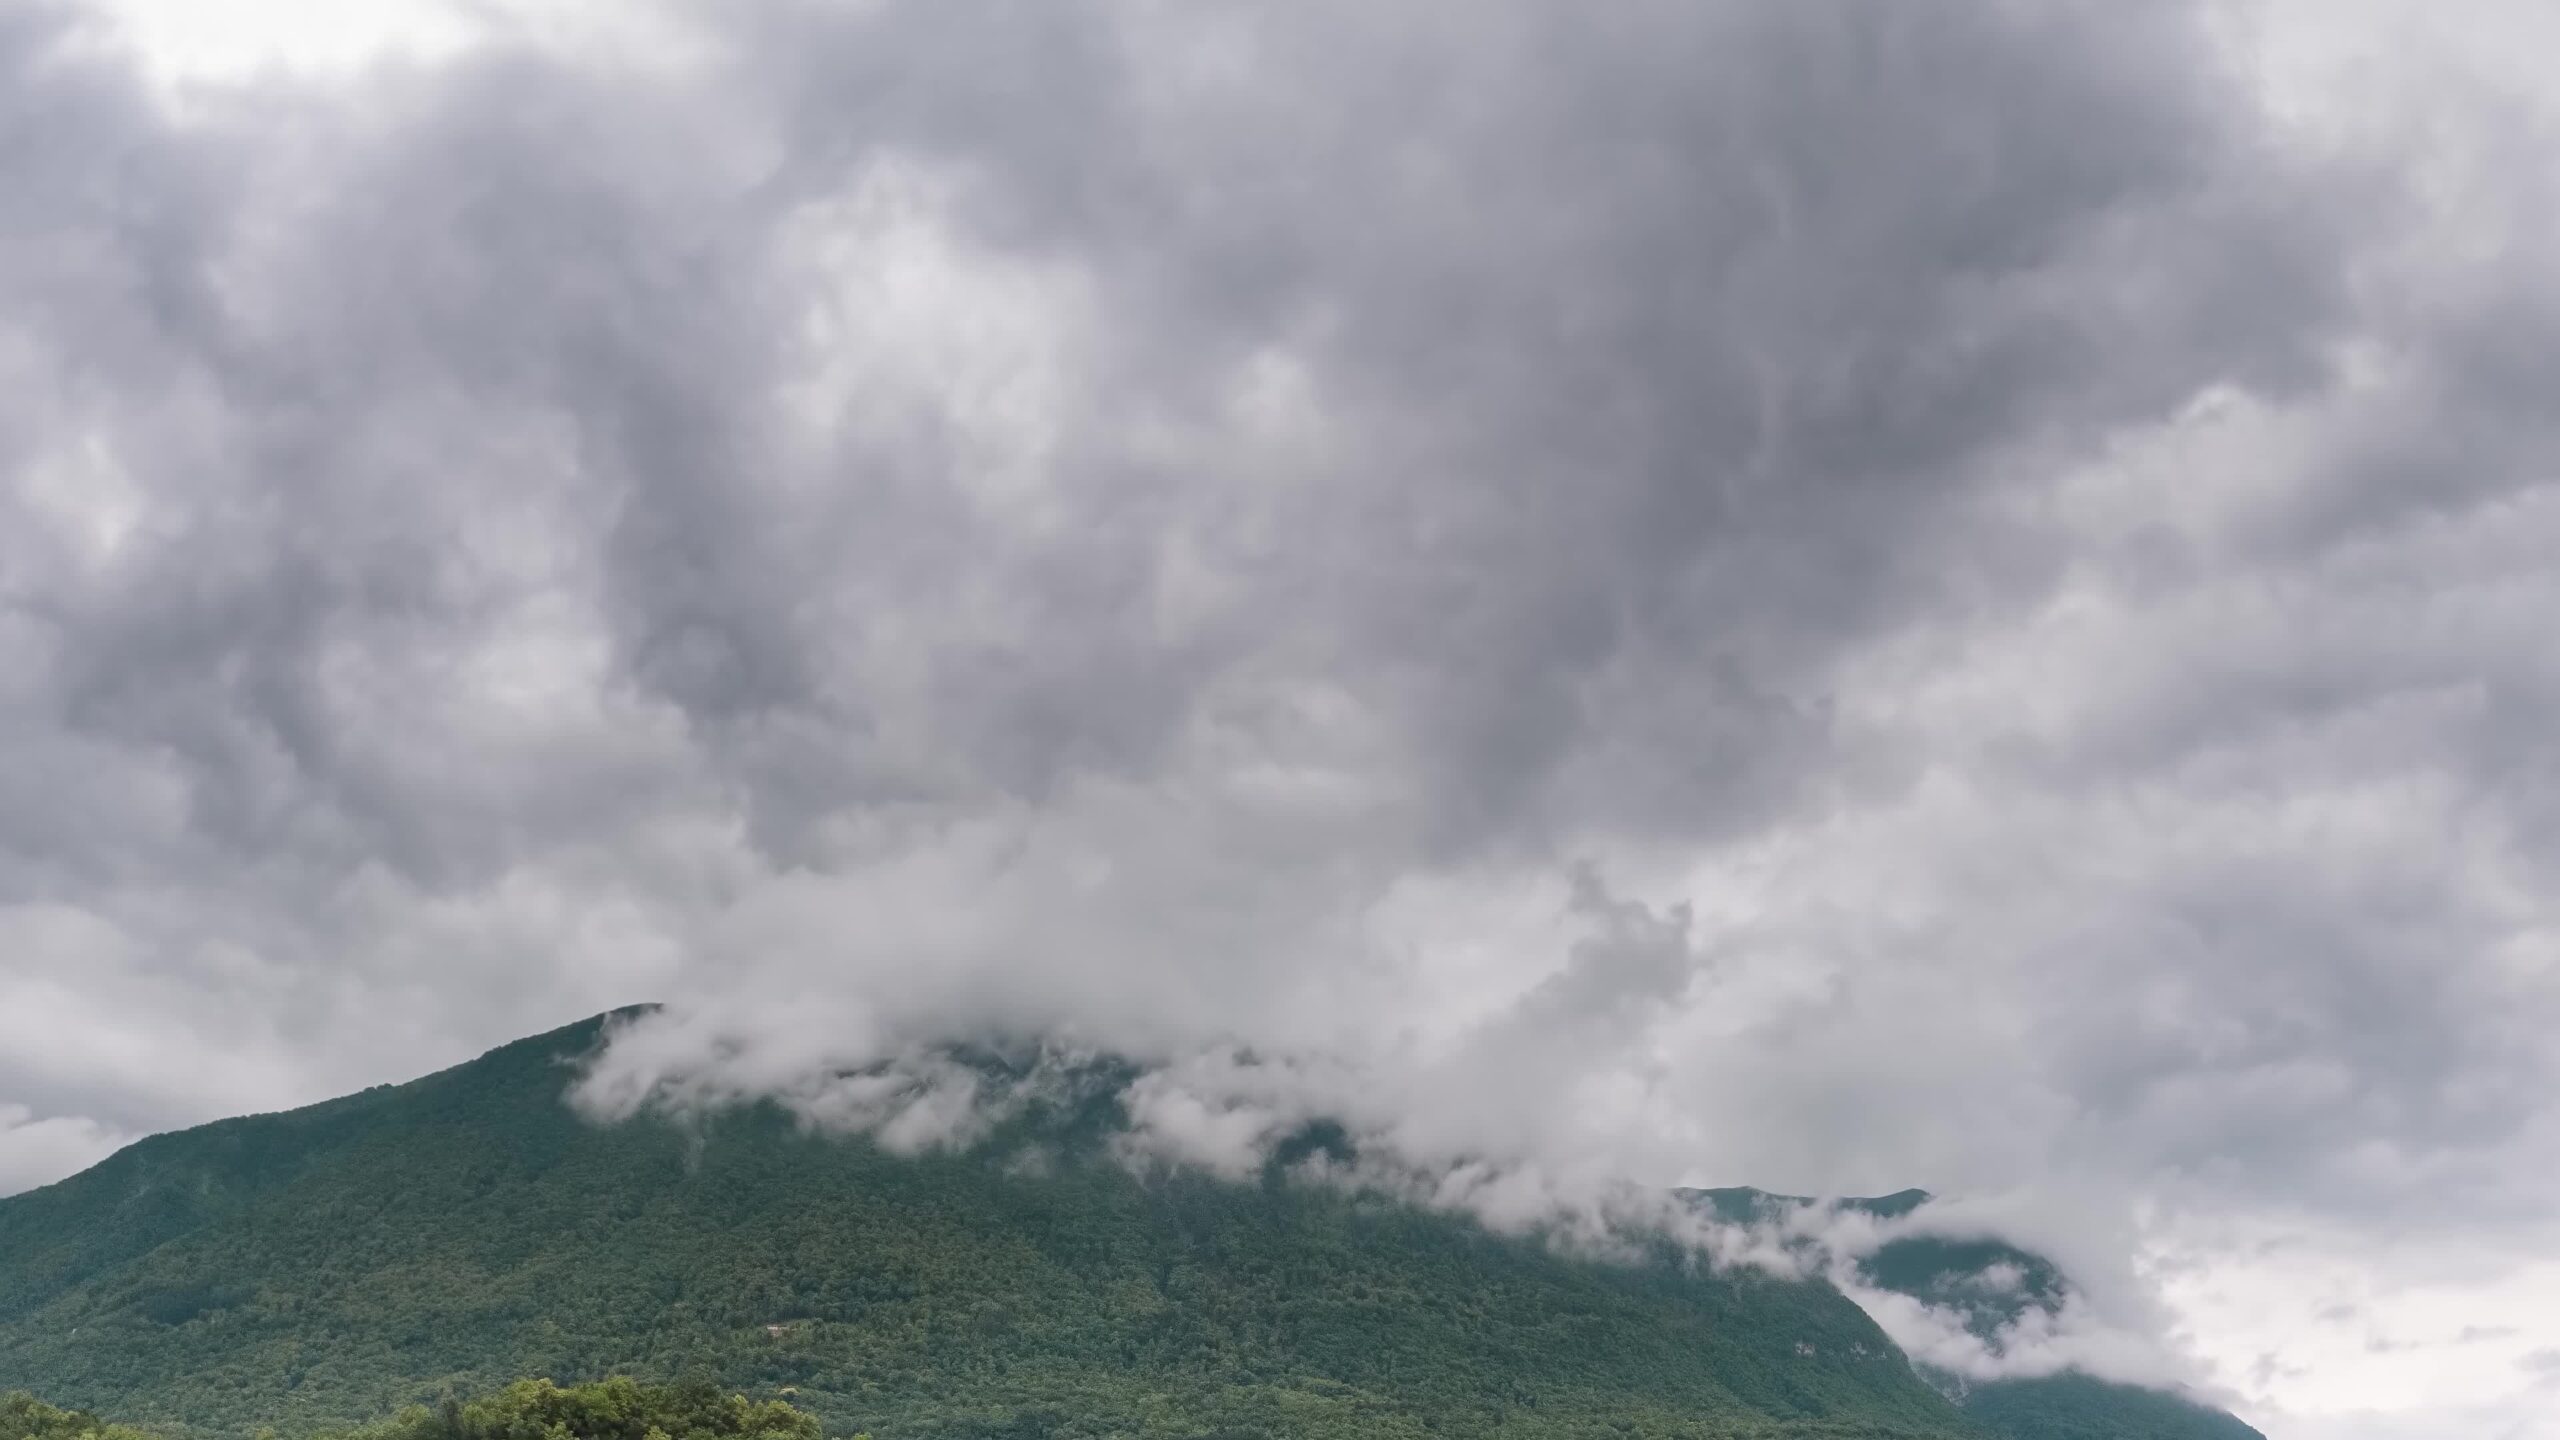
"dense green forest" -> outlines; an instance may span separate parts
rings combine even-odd
[[[2027,1440],[2113,1440],[2127,1436],[2159,1437],[2163,1440],[2265,1440],[2256,1430],[2228,1414],[2175,1395],[2100,1381],[2085,1375],[2067,1373],[1982,1387],[1966,1397],[1967,1412],[1997,1433]]]
[[[821,1440],[818,1419],[780,1399],[760,1401],[726,1392],[706,1380],[647,1385],[620,1376],[565,1388],[545,1379],[521,1381],[493,1394],[470,1398],[447,1396],[434,1406],[414,1405],[386,1420],[329,1434],[325,1440]],[[59,1409],[23,1392],[0,1394],[0,1440],[156,1440],[148,1431],[107,1422],[88,1412]]]
[[[145,1433],[131,1427],[113,1424],[90,1413],[53,1407],[24,1392],[0,1393],[0,1440],[149,1440]]]
[[[144,1428],[177,1435],[320,1434],[534,1374],[566,1385],[620,1372],[662,1381],[689,1375],[797,1401],[835,1434],[958,1437],[1445,1435],[1975,1437],[2004,1422],[1941,1398],[1860,1310],[1830,1288],[1739,1270],[1711,1274],[1668,1247],[1641,1264],[1594,1263],[1454,1218],[1282,1181],[1238,1185],[1180,1173],[1141,1178],[1103,1156],[1113,1104],[1034,1108],[972,1153],[895,1158],[864,1142],[806,1136],[772,1110],[743,1110],[697,1130],[654,1121],[592,1127],[560,1103],[567,1063],[596,1040],[596,1022],[519,1043],[437,1076],[286,1114],[235,1120],[143,1141],[63,1184],[0,1201],[0,1379]],[[2080,1433],[2168,1440],[2217,1432],[2117,1427]]]

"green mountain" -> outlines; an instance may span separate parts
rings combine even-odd
[[[1583,1259],[1454,1218],[1288,1181],[1276,1167],[1257,1185],[1172,1173],[1141,1178],[1108,1157],[1118,1087],[1103,1083],[1032,1104],[971,1152],[899,1159],[863,1141],[806,1136],[771,1108],[740,1111],[690,1129],[656,1119],[594,1127],[561,1103],[571,1065],[598,1042],[591,1020],[406,1085],[148,1139],[57,1185],[0,1201],[0,1385],[177,1434],[310,1433],[532,1375],[568,1383],[620,1372],[790,1395],[835,1433],[947,1437],[1447,1435],[1979,1437],[2001,1417],[1955,1406],[1921,1380],[1865,1314],[1828,1286],[1698,1268],[1667,1246],[1623,1264]],[[2186,1430],[2061,1428],[2039,1412],[2009,1435],[2184,1436]],[[1341,1141],[1315,1130],[1299,1153]]]

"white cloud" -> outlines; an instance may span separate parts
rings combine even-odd
[[[0,1197],[49,1183],[90,1166],[138,1136],[122,1133],[82,1116],[34,1116],[25,1106],[0,1104]]]

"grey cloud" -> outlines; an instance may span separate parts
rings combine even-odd
[[[1258,361],[1305,371],[1345,454],[1258,503],[1278,537],[1234,535],[1203,474],[1132,474],[1123,434],[1077,435],[1064,456],[1083,502],[1241,569],[1252,610],[1229,621],[1255,658],[1302,647],[1378,707],[1422,792],[1414,822],[1442,847],[1594,823],[1692,831],[1764,817],[1830,749],[1815,670],[1823,652],[1944,579],[1942,544],[1977,549],[1961,498],[2003,453],[2149,414],[2211,381],[2297,382],[2313,370],[2327,262],[2303,228],[2254,199],[2267,177],[2193,72],[2199,49],[2165,18],[2096,40],[2094,11],[1918,25],[1847,7],[1664,9],[1598,28],[1555,6],[1507,11],[1049,11],[1036,25],[972,27],[903,6],[823,19],[774,12],[764,33],[789,78],[792,186],[840,186],[886,150],[908,148],[959,172],[959,218],[991,243],[1081,268],[1113,325],[1094,385],[1109,415],[1199,417]],[[1048,727],[987,737],[989,768],[1027,783],[1116,739],[1128,764],[1213,680],[1131,632],[1161,547],[1079,532],[1083,555],[1040,551],[1009,578],[1083,623],[1061,625],[1106,683],[1061,690],[1013,654],[1012,694],[966,688],[943,722],[976,739],[990,722]],[[1134,684],[1153,701],[1137,734],[1114,702]],[[1315,114],[1300,98],[1319,69],[1339,101]],[[1200,468],[1244,470],[1213,433]],[[2197,252],[2171,267],[2150,249],[2168,235]]]
[[[1920,25],[1853,9],[1666,11],[1597,29],[1540,6],[1509,15],[1061,12],[1025,35],[895,6],[851,19],[773,9],[745,33],[742,92],[668,98],[548,57],[487,56],[389,90],[354,136],[313,158],[226,154],[259,134],[171,134],[125,97],[129,144],[177,169],[275,172],[229,203],[308,206],[282,237],[233,238],[197,215],[154,216],[132,282],[189,298],[161,362],[215,393],[211,435],[115,437],[180,446],[217,497],[161,519],[166,541],[66,624],[65,700],[78,731],[179,756],[196,828],[257,851],[321,845],[389,861],[431,886],[484,874],[525,825],[590,826],[593,793],[453,799],[449,765],[407,774],[320,679],[336,647],[413,652],[483,639],[514,584],[581,586],[611,634],[614,682],[675,707],[769,845],[803,845],[823,815],[990,782],[1038,799],[1086,768],[1149,776],[1242,663],[1342,683],[1379,724],[1380,758],[1418,786],[1407,821],[1439,855],[1586,826],[1712,833],[1768,818],[1832,757],[1821,658],[1957,572],[2036,566],[1981,547],[1963,498],[2005,456],[2151,414],[2203,384],[2305,375],[2323,297],[2315,238],[2246,203],[2258,183],[2176,25],[2152,20],[2100,47],[2081,12]],[[1074,424],[1049,462],[1080,517],[1045,536],[953,494],[945,415],[902,413],[799,458],[776,454],[771,407],[799,297],[779,290],[776,233],[903,155],[961,176],[953,223],[999,247],[1076,268],[1112,329],[1069,392],[1102,416],[1167,416],[1190,452],[1178,472],[1132,455],[1121,425]],[[1253,361],[1280,361],[1316,384],[1332,459],[1282,483],[1242,473],[1213,412]],[[1177,540],[1239,582],[1199,645],[1168,644],[1151,620]],[[492,504],[556,532],[550,573],[497,576],[456,543]],[[1314,125],[1290,98],[1322,62],[1349,103]],[[2193,263],[2148,273],[2126,230],[2195,246]],[[1183,73],[1190,56],[1257,56],[1218,91]],[[766,75],[783,81],[781,114],[735,118],[740,94]],[[559,454],[477,453],[510,430]],[[1278,489],[1234,516],[1219,488]],[[708,133],[668,146],[671,113]]]

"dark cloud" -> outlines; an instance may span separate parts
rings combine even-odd
[[[2034,538],[1965,503],[2005,462],[2032,463],[2223,382],[2285,386],[2314,374],[2335,261],[2294,209],[2269,203],[2266,159],[2176,16],[1891,17],[1857,6],[1642,8],[1603,26],[1564,6],[1503,9],[1304,7],[1279,16],[1219,7],[1139,26],[1112,9],[1049,16],[1076,38],[1044,44],[893,9],[785,40],[795,75],[794,146],[854,166],[897,143],[959,169],[962,220],[993,243],[1079,268],[1111,322],[1107,413],[1201,417],[1264,364],[1304,383],[1339,445],[1253,518],[1285,528],[1248,561],[1252,636],[1305,635],[1395,730],[1430,840],[1455,849],[1593,824],[1695,833],[1764,819],[1831,757],[1816,673],[1837,647],[1964,587],[2048,581]],[[1107,495],[1131,461],[1110,432],[1064,457]],[[1189,524],[1234,557],[1225,517],[1184,503],[1203,474],[1155,476]],[[902,86],[847,84],[883,55],[924,56]],[[1194,469],[1235,469],[1213,449]]]

